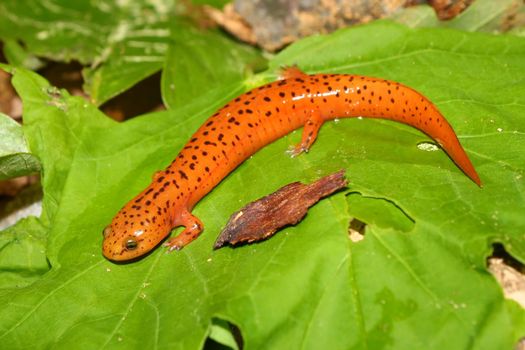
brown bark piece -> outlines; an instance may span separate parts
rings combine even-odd
[[[240,243],[247,243],[259,241],[267,238],[274,234],[277,230],[287,225],[295,225],[306,215],[308,208],[318,202],[321,198],[325,197],[346,186],[347,182],[344,176],[345,169],[324,177],[308,185],[296,182],[287,185],[269,195],[250,203],[238,211],[232,214],[226,226],[220,234],[214,245],[215,250],[227,244],[234,246]]]

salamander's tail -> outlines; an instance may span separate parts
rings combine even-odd
[[[449,134],[446,140],[442,140],[441,138],[437,137],[434,138],[462,171],[479,186],[482,187],[482,183],[480,178],[471,162],[463,148],[460,143],[455,134]],[[451,126],[447,122],[445,127],[449,128],[452,130]]]

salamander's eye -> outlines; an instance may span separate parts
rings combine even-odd
[[[111,234],[112,230],[111,231],[111,226],[108,226],[104,228],[103,233],[103,237],[105,238],[109,236]]]
[[[138,245],[136,240],[132,238],[128,238],[125,243],[125,245],[126,249],[131,250],[132,250],[136,249]]]

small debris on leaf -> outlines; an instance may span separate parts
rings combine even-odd
[[[274,234],[277,230],[287,225],[294,225],[303,219],[309,208],[323,198],[346,186],[347,182],[344,176],[345,169],[324,177],[308,185],[296,182],[287,185],[269,195],[250,203],[238,211],[232,214],[226,226],[220,234],[214,245],[214,249],[220,248],[227,244],[234,246],[240,243],[249,243],[259,241],[267,238]]]

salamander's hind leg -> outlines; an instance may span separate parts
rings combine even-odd
[[[191,242],[199,236],[205,226],[202,223],[198,218],[194,216],[188,211],[184,211],[181,216],[181,225],[185,227],[183,231],[175,237],[172,238],[163,244],[164,246],[169,247],[168,250],[170,252],[174,250],[179,250]]]
[[[296,65],[291,65],[293,66],[285,66],[281,67],[280,79],[291,79],[295,78],[304,79],[308,77],[308,74],[305,73],[300,70]]]
[[[287,152],[292,156],[290,157],[295,157],[304,152],[307,153],[314,142],[317,136],[318,132],[324,121],[319,111],[317,110],[306,110],[305,112],[307,115],[305,119],[305,123],[303,129],[301,142]]]

